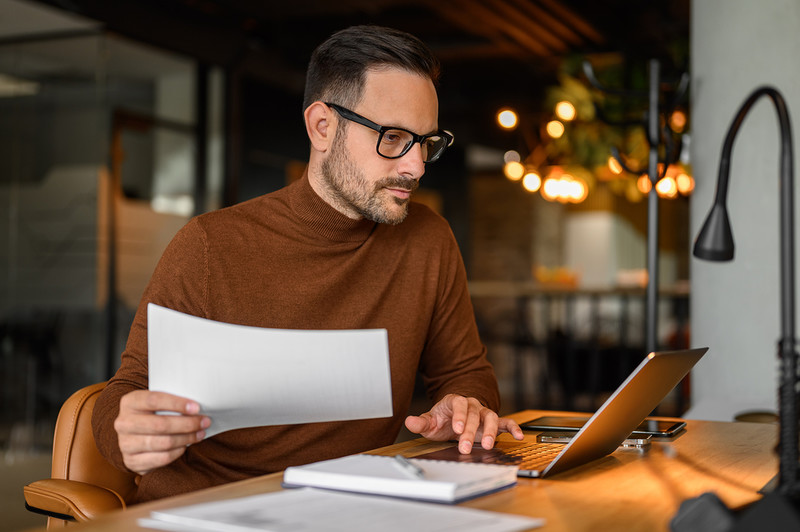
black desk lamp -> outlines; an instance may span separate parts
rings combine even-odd
[[[730,224],[725,204],[728,186],[730,159],[734,139],[747,113],[758,98],[766,95],[775,104],[779,120],[781,137],[780,185],[780,259],[781,335],[778,346],[781,374],[779,386],[780,460],[777,493],[795,501],[800,493],[798,474],[797,362],[795,347],[794,219],[793,164],[793,152],[791,126],[786,104],[780,93],[772,87],[760,87],[745,100],[730,126],[725,138],[721,155],[716,193],[713,206],[695,242],[693,253],[698,258],[716,261],[726,261],[734,258],[734,246]]]

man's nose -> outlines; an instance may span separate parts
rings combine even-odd
[[[418,180],[421,178],[425,171],[425,164],[420,143],[415,142],[409,150],[408,152],[398,159],[398,171],[402,176],[413,179]]]

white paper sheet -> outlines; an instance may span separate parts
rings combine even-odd
[[[228,430],[256,426],[387,417],[392,415],[392,403],[387,334],[385,329],[318,331],[267,329],[222,323],[188,315],[150,303],[148,307],[148,339],[149,389],[166,392],[195,400],[213,421],[206,437]]]
[[[532,529],[544,525],[544,519],[526,517],[461,507],[399,500],[387,498],[347,494],[305,488],[152,512],[149,519],[139,519],[138,524],[150,528],[177,531],[185,530],[244,531],[256,530],[278,532],[345,532],[375,530],[386,532],[453,532],[512,532]]]

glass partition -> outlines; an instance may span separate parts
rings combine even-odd
[[[210,192],[199,209],[195,209],[195,62],[149,48],[104,33],[95,23],[68,18],[59,19],[50,13],[23,25],[28,33],[0,36],[0,395],[0,447],[40,445],[49,450],[55,418],[64,399],[81,386],[106,379],[116,369],[136,306],[159,256],[176,231],[195,213],[220,203],[219,162],[207,174],[218,177],[204,189]]]

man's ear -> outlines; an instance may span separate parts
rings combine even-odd
[[[305,110],[304,116],[307,133],[313,149],[320,152],[326,152],[333,141],[336,127],[336,119],[333,115],[333,111],[322,102],[316,101]]]

